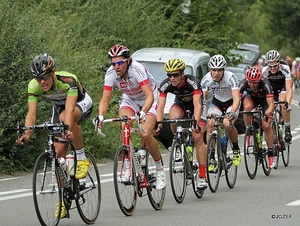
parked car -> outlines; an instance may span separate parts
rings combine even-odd
[[[236,49],[231,49],[230,52],[232,54],[240,56],[242,60],[242,62],[238,64],[238,67],[244,68],[248,68],[256,64],[261,55],[260,51],[259,46],[254,44],[245,43],[243,44],[238,45]]]
[[[186,64],[185,74],[195,75],[200,81],[204,75],[209,71],[208,64],[210,57],[208,53],[201,51],[179,48],[157,47],[153,47],[151,48],[145,48],[138,50],[132,54],[132,58],[143,64],[149,71],[154,77],[159,86],[166,77],[167,79],[166,73],[164,70],[164,66],[165,62],[172,58],[178,58],[184,60]],[[173,135],[170,129],[170,126],[164,123],[163,128],[164,132],[159,135],[158,138],[165,147],[167,148],[171,146],[173,138]],[[168,119],[168,115],[170,108],[174,102],[175,96],[174,94],[168,93],[166,103],[164,110],[164,119]],[[212,94],[210,91],[207,95],[207,104],[210,105],[212,98]]]
[[[246,70],[247,72],[248,67],[243,68],[241,67],[226,67],[226,70],[231,72],[235,74],[237,77],[239,81],[239,82],[245,78]],[[244,134],[245,130],[245,124],[244,126],[243,116],[240,114],[235,124],[235,126],[237,129],[239,134]]]

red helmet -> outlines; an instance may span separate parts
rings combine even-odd
[[[123,58],[128,58],[130,57],[130,53],[129,49],[126,46],[118,44],[110,48],[110,50],[108,52],[108,58],[110,58],[110,59],[114,57],[121,56],[125,57]]]
[[[260,82],[262,79],[262,72],[260,67],[256,66],[255,66],[253,67],[252,67],[247,71],[246,76],[247,81],[254,82]]]

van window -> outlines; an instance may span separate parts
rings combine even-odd
[[[201,65],[199,65],[196,70],[196,76],[201,82],[201,80],[203,77],[203,71]]]
[[[204,74],[205,76],[209,71],[209,69],[208,64],[204,64],[203,67],[202,65]]]

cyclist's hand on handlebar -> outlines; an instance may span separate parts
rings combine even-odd
[[[200,133],[201,129],[201,127],[197,124],[196,124],[192,126],[192,131],[196,133]]]
[[[139,118],[139,122],[141,123],[145,123],[146,119],[146,115],[148,115],[143,111],[138,112],[137,114]]]
[[[66,136],[67,139],[73,140],[75,136],[74,136],[73,132],[68,130]]]
[[[153,132],[153,136],[158,136],[163,129],[162,130],[162,126],[160,123],[157,128],[157,130],[156,128]]]
[[[95,129],[97,127],[101,129],[102,127],[102,123],[104,119],[104,116],[103,115],[99,115],[92,121],[94,121]]]
[[[284,105],[284,109],[289,112],[291,111],[291,107],[288,103],[287,100]]]
[[[228,120],[231,121],[235,119],[235,114],[232,112],[228,112],[226,115]]]
[[[22,146],[23,146],[29,142],[30,138],[28,135],[24,134],[20,136],[19,136],[16,141],[17,145]]]

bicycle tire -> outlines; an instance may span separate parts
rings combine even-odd
[[[290,155],[290,144],[288,143],[282,142],[283,146],[284,144],[284,149],[282,151],[282,160],[285,167],[287,167],[289,165]]]
[[[214,193],[217,191],[220,179],[222,169],[221,164],[221,160],[220,151],[222,151],[218,149],[221,149],[220,141],[215,134],[211,134],[213,135],[210,135],[209,140],[207,144],[207,166],[209,166],[209,163],[211,159],[214,159],[216,163],[216,164],[213,171],[210,172],[208,168],[207,172],[207,179],[209,187],[212,193]]]
[[[231,159],[231,163],[229,162],[230,165],[228,167],[230,168],[225,169],[225,176],[227,184],[229,188],[233,188],[235,186],[237,178],[237,173],[238,167],[233,165],[232,163],[233,155],[232,149],[232,145],[227,145],[227,155],[226,157],[224,153],[223,155],[223,159],[225,156],[227,165],[228,163],[227,159],[228,157],[230,161]],[[230,142],[228,138],[227,140],[227,143]]]
[[[253,128],[249,127],[248,127],[245,132],[244,141],[244,154],[245,166],[247,174],[250,179],[254,179],[256,177],[258,165],[258,151],[257,140],[254,133]]]
[[[279,146],[278,148],[279,144],[279,140],[278,138],[279,136],[278,125],[275,125],[274,122],[272,128],[273,126],[274,136],[274,140],[273,145],[274,149],[273,153],[275,160],[275,164],[274,169],[277,169],[279,164]]]
[[[32,191],[33,189],[33,200],[36,213],[40,223],[43,226],[55,226],[59,224],[60,218],[62,202],[61,183],[60,176],[57,169],[57,160],[55,160],[55,173],[54,171],[55,176],[53,179],[52,164],[54,159],[51,157],[49,153],[42,153],[36,160],[33,172]],[[57,207],[59,212],[55,215],[56,209]]]
[[[156,182],[156,167],[154,159],[150,155],[148,150],[146,153],[146,166],[145,175],[147,179],[148,183],[147,191],[148,197],[149,200],[152,207],[156,210],[161,210],[163,207],[165,199],[166,193],[166,185],[163,189],[159,190],[156,190],[155,186]]]
[[[263,171],[266,176],[269,176],[271,172],[271,168],[267,167],[269,166],[268,161],[268,157],[267,153],[261,153],[262,155],[262,165]]]
[[[128,155],[128,150],[126,146],[121,146],[117,151],[115,155],[114,162],[113,174],[114,176],[114,184],[115,192],[118,204],[123,214],[127,216],[131,216],[134,212],[136,208],[137,200],[137,195],[138,197],[137,190],[138,186],[136,173],[135,168],[133,162],[131,162],[132,164],[132,177],[130,182],[129,183],[125,183],[119,180],[120,178],[121,172],[123,171],[124,163],[124,155]]]
[[[196,165],[192,166],[193,175],[192,182],[192,187],[195,195],[198,199],[203,197],[204,193],[205,190],[201,190],[197,188],[197,183],[195,182],[197,182],[196,178],[199,172],[199,167],[197,163]],[[187,156],[186,157],[187,159]]]
[[[181,144],[177,141],[176,140],[172,142],[171,151],[169,159],[169,163],[170,181],[172,193],[174,198],[177,203],[182,203],[185,197],[186,191],[186,167],[184,162],[184,158],[182,158],[183,153],[185,153],[185,151],[181,149]]]
[[[89,170],[88,171],[88,175],[84,178],[79,180],[75,179],[76,187],[75,185],[76,190],[76,194],[79,194],[75,200],[78,212],[83,221],[87,224],[93,224],[96,220],[98,216],[100,211],[101,201],[101,185],[99,172],[98,167],[93,157],[90,153],[86,151],[85,155],[90,164]]]

